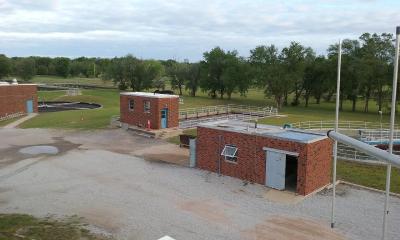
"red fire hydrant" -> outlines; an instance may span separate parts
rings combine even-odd
[[[147,129],[150,130],[151,129],[151,125],[150,120],[147,120]]]

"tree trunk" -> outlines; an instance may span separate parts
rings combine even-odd
[[[339,106],[339,110],[342,111],[343,109],[343,99],[344,98],[340,97]]]
[[[382,102],[383,94],[382,87],[381,84],[378,88],[378,111],[382,111],[382,107],[383,103]]]
[[[369,111],[368,107],[369,107],[370,91],[370,89],[368,88],[365,95],[365,99],[364,112],[367,113]]]
[[[194,88],[192,88],[191,92],[191,96],[194,97],[196,96],[196,89]]]
[[[182,96],[183,95],[182,92],[182,86],[180,83],[178,87],[179,89],[179,95]]]
[[[309,97],[309,96],[307,93],[305,96],[305,107],[308,107]]]
[[[357,96],[352,96],[352,112],[355,112],[356,110],[356,106]]]
[[[231,97],[232,92],[227,92],[228,99],[229,99],[230,101]]]
[[[316,97],[316,104],[320,104],[321,95],[320,95]]]
[[[284,96],[284,98],[283,105],[286,106],[288,105],[288,92],[285,91]]]

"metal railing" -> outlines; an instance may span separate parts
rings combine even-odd
[[[382,123],[362,121],[339,121],[338,125],[340,130],[351,130],[359,132],[360,135],[358,136],[361,141],[367,142],[377,140],[383,141],[384,138],[388,139],[389,132],[388,128],[390,127],[388,123]],[[354,148],[338,143],[338,151],[337,155],[339,159],[360,162],[375,164],[385,164],[384,162],[360,151]],[[309,121],[293,123],[291,127],[295,128],[311,130],[329,130],[334,128],[335,121],[322,121]],[[400,130],[398,125],[395,125],[395,139],[400,138]],[[400,151],[393,151],[393,154],[400,155]]]
[[[362,121],[340,121],[339,124],[339,129],[353,130],[368,129],[374,129],[374,130],[382,128],[385,129],[389,129],[389,124],[387,123],[382,123]],[[302,122],[292,123],[292,127],[295,128],[314,130],[324,130],[333,129],[335,124],[334,120],[329,120],[325,121],[321,120],[322,121],[308,121]],[[395,125],[395,127],[396,131],[400,131],[399,125]]]
[[[272,116],[276,116],[278,113],[278,109],[271,107],[262,107],[243,105],[227,104],[229,105],[224,105],[208,106],[196,108],[189,108],[183,109],[179,111],[179,128],[192,128],[202,123],[223,120],[234,120],[249,121]]]

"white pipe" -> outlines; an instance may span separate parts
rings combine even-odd
[[[340,93],[340,80],[341,66],[342,44],[341,40],[339,40],[338,58],[337,73],[337,81],[336,102],[335,123],[335,132],[339,131],[338,130],[339,115]],[[331,228],[334,228],[335,220],[335,206],[336,201],[335,197],[336,193],[336,180],[337,158],[337,141],[334,142],[333,156],[334,154],[333,167],[333,177],[332,184],[333,182],[332,197],[332,201],[331,220]]]
[[[396,40],[394,66],[393,81],[392,88],[392,92],[391,115],[390,120],[389,151],[390,155],[393,151],[393,139],[394,131],[395,113],[396,101],[398,73],[399,55],[399,51],[400,25],[396,29]],[[391,168],[391,164],[387,164],[386,183],[385,196],[384,213],[383,219],[382,238],[380,239],[384,240],[386,236],[387,224],[387,217],[389,213],[389,200],[390,190]]]
[[[358,140],[339,133],[331,130],[327,132],[327,136],[332,139],[337,141],[338,142],[345,144],[354,148],[369,155],[393,165],[400,167],[400,156],[392,154],[384,150],[380,149],[368,144]]]

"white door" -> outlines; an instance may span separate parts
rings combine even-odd
[[[276,189],[281,190],[285,189],[285,179],[286,159],[286,154],[280,152],[270,151],[266,151],[266,186]]]

